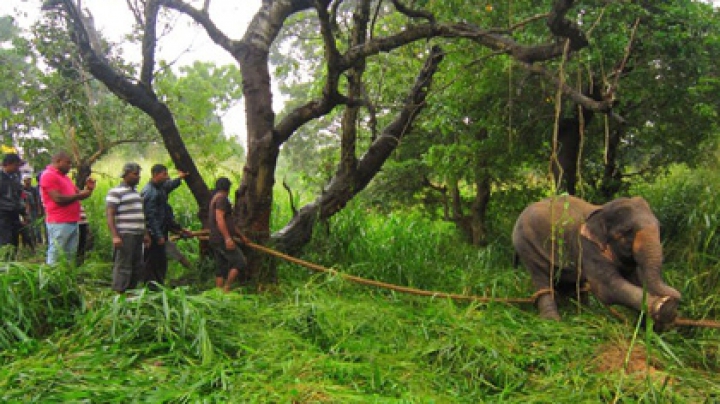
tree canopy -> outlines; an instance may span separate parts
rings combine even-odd
[[[383,173],[385,192],[378,188],[372,194],[380,203],[434,203],[444,218],[455,222],[474,243],[481,244],[487,232],[484,216],[493,195],[534,183],[552,193],[566,188],[599,199],[622,193],[634,175],[655,175],[673,163],[699,163],[715,147],[718,34],[717,11],[711,5],[689,0],[655,3],[556,0],[541,3],[525,1],[481,5],[467,1],[329,1],[283,0],[264,1],[242,37],[232,38],[214,23],[212,1],[153,0],[132,4],[138,31],[127,30],[142,44],[136,69],[99,37],[90,19],[74,0],[48,0],[43,7],[70,39],[82,68],[118,98],[148,116],[177,167],[191,173],[189,185],[201,210],[206,205],[210,192],[197,167],[201,154],[187,144],[200,130],[214,131],[213,106],[226,105],[242,95],[246,104],[247,148],[240,188],[235,201],[235,224],[257,242],[274,241],[280,248],[293,252],[310,241],[315,221],[330,219]],[[179,80],[169,87],[162,81],[171,74],[157,55],[163,21],[178,14],[191,20],[236,61],[242,78],[226,68],[198,63],[187,76],[212,77],[224,84],[221,98],[208,98],[203,89]],[[274,189],[280,157],[285,155],[315,181],[318,194],[273,235],[270,228]],[[273,77],[280,81],[286,103],[283,112],[273,109]],[[554,175],[558,185],[547,185],[546,178]],[[170,87],[180,90],[175,97],[166,94]]]

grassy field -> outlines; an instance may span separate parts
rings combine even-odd
[[[21,255],[21,262],[0,262],[0,402],[74,403],[143,402],[243,403],[720,403],[720,330],[682,327],[658,335],[635,313],[620,309],[620,319],[593,300],[588,307],[565,301],[561,309],[565,321],[559,324],[540,320],[531,304],[481,304],[410,295],[352,283],[340,276],[319,273],[278,260],[279,285],[263,293],[244,287],[225,295],[214,289],[211,264],[198,259],[196,242],[183,241],[178,244],[197,264],[191,271],[172,262],[168,288],[155,293],[140,289],[129,297],[118,296],[110,291],[111,251],[104,216],[103,196],[117,181],[113,161],[99,184],[96,195],[85,203],[93,228],[95,247],[83,266],[50,268],[42,264],[42,256]],[[502,236],[481,250],[463,244],[448,223],[432,222],[415,213],[380,214],[358,204],[352,204],[332,220],[328,227],[318,226],[313,242],[303,253],[302,259],[351,275],[425,290],[494,297],[529,297],[532,292],[528,274],[513,265],[509,240]],[[683,293],[682,317],[720,319],[720,263],[715,231],[720,220],[720,206],[710,194],[712,187],[680,178],[659,187],[639,190],[649,198],[671,239],[666,249],[665,279]],[[170,196],[179,219],[187,227],[198,229],[189,191],[183,186]],[[288,210],[278,207],[273,215],[275,229],[286,221]],[[502,225],[511,226],[513,218],[505,218]]]
[[[245,402],[270,403],[516,403],[645,402],[710,403],[720,401],[720,337],[717,330],[681,328],[659,335],[637,322],[637,315],[626,311],[622,321],[595,302],[582,309],[568,301],[563,307],[564,321],[559,324],[539,320],[532,305],[474,304],[404,294],[350,283],[341,277],[315,273],[294,264],[279,263],[280,284],[270,292],[261,293],[241,288],[227,295],[212,289],[212,274],[205,263],[190,273],[173,266],[171,284],[186,284],[151,293],[143,290],[128,298],[116,296],[109,290],[110,264],[101,249],[81,268],[50,268],[38,263],[2,263],[0,306],[4,323],[0,338],[0,402]],[[313,247],[302,258],[346,273],[422,289],[479,295],[527,297],[532,293],[527,274],[511,266],[511,250],[500,244],[479,251],[456,241],[451,228],[410,215],[375,216],[351,207],[333,221],[331,235],[319,230]],[[704,305],[717,306],[718,296],[705,296],[683,307],[684,313],[697,316],[714,314],[703,310]],[[687,276],[669,263],[667,277],[682,289]],[[193,256],[192,244],[182,245]]]

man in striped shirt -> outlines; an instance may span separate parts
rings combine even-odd
[[[146,231],[142,197],[137,191],[136,187],[140,179],[140,166],[135,163],[126,163],[123,167],[121,176],[122,182],[116,187],[109,190],[106,199],[106,212],[107,222],[112,238],[114,250],[114,261],[112,289],[119,293],[123,293],[128,289],[135,288],[140,280],[143,263],[142,257],[143,243],[149,244],[149,237]]]

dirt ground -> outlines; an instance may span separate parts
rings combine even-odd
[[[648,376],[658,382],[665,383],[672,383],[672,379],[668,379],[669,375],[661,370],[659,362],[651,357],[648,358],[646,349],[642,346],[634,345],[631,351],[629,344],[620,342],[615,344],[607,344],[599,347],[597,354],[593,362],[595,371],[599,373],[612,373],[624,371],[626,374],[641,378]]]

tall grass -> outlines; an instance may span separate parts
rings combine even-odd
[[[74,323],[76,313],[80,311],[82,304],[82,297],[74,282],[73,270],[67,264],[53,268],[43,265],[37,265],[14,262],[0,262],[0,324],[0,351],[12,349],[21,344],[27,344],[50,334],[57,329],[65,327]]]
[[[197,284],[151,292],[141,289],[120,297],[109,290],[110,266],[105,252],[95,254],[81,268],[51,268],[33,264],[7,264],[0,276],[1,288],[12,292],[0,294],[3,325],[11,317],[23,334],[2,330],[9,338],[0,351],[0,402],[123,402],[322,403],[539,403],[616,402],[621,403],[714,402],[720,399],[718,330],[677,329],[661,335],[655,334],[628,312],[627,321],[618,320],[596,302],[580,310],[569,304],[562,305],[563,323],[541,321],[532,307],[503,304],[471,304],[402,294],[353,284],[338,276],[314,273],[290,263],[279,263],[280,284],[273,293],[255,294],[243,289],[226,295],[211,288],[212,273],[196,273]],[[532,291],[526,271],[511,266],[512,250],[503,242],[479,250],[463,245],[452,228],[413,214],[396,213],[380,217],[353,203],[325,226],[320,226],[302,258],[349,274],[430,290],[493,296],[529,296]],[[686,295],[681,311],[701,316],[710,314],[717,294],[690,279],[709,281],[696,266],[683,269],[670,240],[667,278]],[[663,207],[651,201],[662,221]]]
[[[363,208],[351,204],[333,219],[327,228],[321,226],[317,228],[313,239],[314,249],[308,254],[307,259],[359,276],[396,284],[423,289],[458,293],[509,296],[522,296],[530,291],[525,273],[511,268],[512,251],[509,247],[496,244],[483,249],[479,249],[465,244],[456,233],[453,225],[443,222],[434,222],[417,214],[390,214],[386,216],[375,215],[365,212]]]

